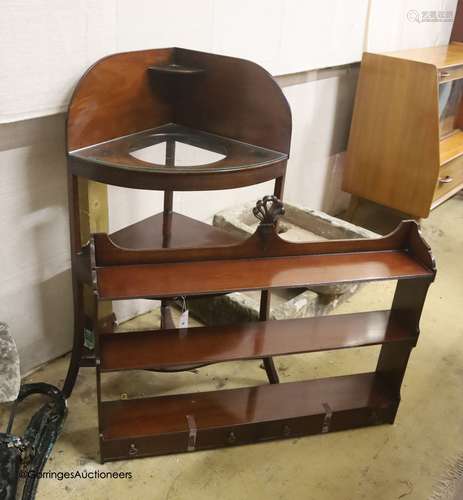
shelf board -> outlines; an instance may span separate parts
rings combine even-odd
[[[191,174],[240,171],[273,164],[286,160],[288,155],[283,153],[203,131],[186,127],[173,123],[164,125],[69,152],[69,156],[74,159],[96,164],[102,167],[108,167],[152,174]],[[171,140],[223,155],[223,158],[213,163],[187,166],[183,165],[170,165],[154,163],[139,159],[132,155],[132,152],[167,141]]]
[[[213,226],[174,212],[172,215],[172,232],[169,247],[173,248],[210,246],[234,244],[240,241],[225,231]],[[162,230],[163,214],[159,213],[115,232],[110,235],[111,240],[118,246],[129,249],[151,249],[162,248]]]
[[[205,72],[205,70],[201,68],[197,68],[176,64],[170,64],[166,65],[155,65],[148,67],[148,71],[152,73],[166,74],[173,75],[193,75],[200,74]]]
[[[200,295],[248,290],[255,290],[281,288],[297,288],[324,284],[419,278],[433,278],[433,272],[420,264],[404,251],[399,250],[353,253],[261,258],[172,263],[144,265],[115,266],[96,268],[99,296],[101,300],[120,300],[138,298],[150,298]]]
[[[463,190],[463,184],[460,183],[451,190],[447,192],[438,198],[434,199],[431,208],[433,210],[449,199],[451,198]]]
[[[384,53],[384,55],[391,57],[410,60],[433,65],[439,68],[446,68],[463,64],[463,48],[462,44],[456,43],[451,43],[451,44],[433,47],[409,49],[398,51]]]
[[[103,402],[101,408],[102,437],[101,442],[102,460],[108,460],[187,451],[210,448],[232,444],[236,445],[259,441],[313,434],[387,422],[392,422],[398,402],[382,379],[373,372],[354,375],[280,384],[274,384],[236,389],[139,399]],[[325,430],[327,409],[333,414]],[[191,429],[196,437],[192,442]]]
[[[462,155],[463,153],[463,130],[458,130],[440,141],[440,164],[441,166]]]
[[[102,371],[159,368],[236,360],[252,359],[289,354],[321,351],[399,342],[407,342],[413,345],[416,341],[416,334],[405,327],[396,319],[390,320],[390,311],[376,311],[370,312],[285,320],[246,323],[235,325],[215,327],[208,326],[178,330],[134,332],[107,334],[100,335],[100,355]]]

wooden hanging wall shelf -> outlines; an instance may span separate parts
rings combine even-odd
[[[397,286],[391,309],[342,315],[277,321],[263,321],[217,327],[203,327],[148,331],[115,332],[102,321],[97,330],[96,366],[101,460],[105,461],[229,446],[393,422],[399,405],[401,384],[411,350],[418,343],[419,321],[427,290],[435,275],[434,261],[414,221],[403,222],[391,235],[373,240],[345,240],[305,243],[291,243],[278,237],[275,223],[282,205],[275,197],[267,197],[262,201],[267,210],[254,212],[262,219],[255,234],[245,242],[216,247],[143,250],[126,249],[115,245],[107,234],[94,234],[80,256],[82,267],[90,270],[87,284],[93,288],[96,312],[105,301],[141,297],[157,298],[182,295],[194,296],[240,290],[288,288],[295,286],[362,281],[397,280]],[[274,356],[370,346],[382,345],[376,371],[317,380],[207,392],[106,402],[101,395],[101,382],[106,372],[143,369],[158,370],[239,360],[270,359]]]
[[[80,366],[95,366],[101,460],[107,461],[244,444],[393,422],[400,402],[400,389],[410,353],[419,336],[419,322],[427,291],[436,274],[432,256],[414,221],[403,222],[390,236],[371,240],[344,240],[293,244],[278,237],[277,222],[285,207],[280,200],[289,148],[291,119],[287,103],[271,77],[259,67],[245,61],[178,49],[168,49],[121,54],[101,60],[83,77],[71,102],[68,120],[68,146],[75,326],[74,348],[64,390],[70,395]],[[213,363],[262,359],[270,384],[245,388],[107,402],[102,395],[101,384],[106,372],[138,370],[179,371]],[[391,309],[337,316],[268,321],[271,290],[312,285],[382,280],[398,280]],[[244,241],[234,239],[226,233],[172,211],[172,191],[223,189],[253,184],[275,178],[275,194],[258,201],[252,213],[260,222],[254,235]],[[109,235],[107,230],[82,230],[81,178],[135,188],[165,190],[163,212]],[[168,314],[169,303],[174,297],[222,294],[242,290],[261,290],[260,321],[222,327],[176,328]],[[280,384],[272,356],[369,346],[382,345],[375,372]],[[108,303],[139,298],[162,300],[162,330],[118,332],[108,311]],[[223,159],[209,165],[176,165],[175,145],[180,140],[224,155]],[[166,140],[166,164],[150,164],[134,157],[132,151]],[[191,79],[173,71],[168,74],[169,86],[149,68],[176,64],[205,71]],[[94,350],[84,343],[84,328],[95,331]],[[89,308],[84,307],[84,289],[88,290]]]

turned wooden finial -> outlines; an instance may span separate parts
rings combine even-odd
[[[262,200],[258,200],[255,207],[253,209],[253,213],[256,218],[263,224],[268,225],[275,225],[279,217],[285,212],[283,203],[275,196],[267,195]]]

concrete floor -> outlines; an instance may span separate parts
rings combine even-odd
[[[121,498],[162,500],[189,499],[213,500],[262,499],[306,500],[399,499],[428,499],[440,478],[463,451],[463,198],[455,198],[433,212],[430,218],[423,222],[423,231],[437,260],[438,273],[436,282],[432,285],[422,318],[420,342],[412,354],[402,391],[402,402],[395,424],[325,435],[218,450],[110,463],[101,466],[98,461],[94,373],[92,369],[82,369],[74,392],[69,401],[69,415],[63,432],[53,451],[46,469],[60,471],[90,470],[109,471],[132,471],[133,479],[89,480],[41,480],[37,498],[117,499]],[[240,362],[205,368],[193,373],[171,375],[140,372],[106,377],[104,391],[107,396],[116,398],[125,393],[130,397],[160,393],[171,393],[265,383],[265,374],[257,362]],[[374,369],[378,349],[374,347],[336,352],[280,357],[275,360],[283,381],[352,373]],[[389,307],[394,283],[369,284],[335,311],[340,313]],[[61,385],[67,366],[67,357],[48,364],[29,379]],[[0,417],[0,428],[5,428],[5,411]]]

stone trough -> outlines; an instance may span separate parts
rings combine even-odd
[[[8,329],[6,323],[0,322],[0,403],[10,402],[15,400],[17,397],[19,392],[21,379],[20,378],[20,368],[19,357],[15,342]]]
[[[317,210],[310,209],[293,204],[285,203],[285,215],[279,219],[278,231],[281,237],[290,241],[318,241],[339,239],[376,238],[380,235]],[[350,297],[358,288],[360,284],[350,283],[345,284],[321,286],[299,289],[285,289],[272,292],[271,301],[270,317],[277,320],[282,319],[315,316],[329,313],[341,302]],[[206,324],[216,325],[258,320],[260,292],[236,292],[212,298],[208,297],[189,299],[188,306],[192,314]],[[256,203],[252,202],[219,212],[214,216],[213,225],[222,229],[239,238],[245,239],[255,232],[258,222],[251,211]]]

